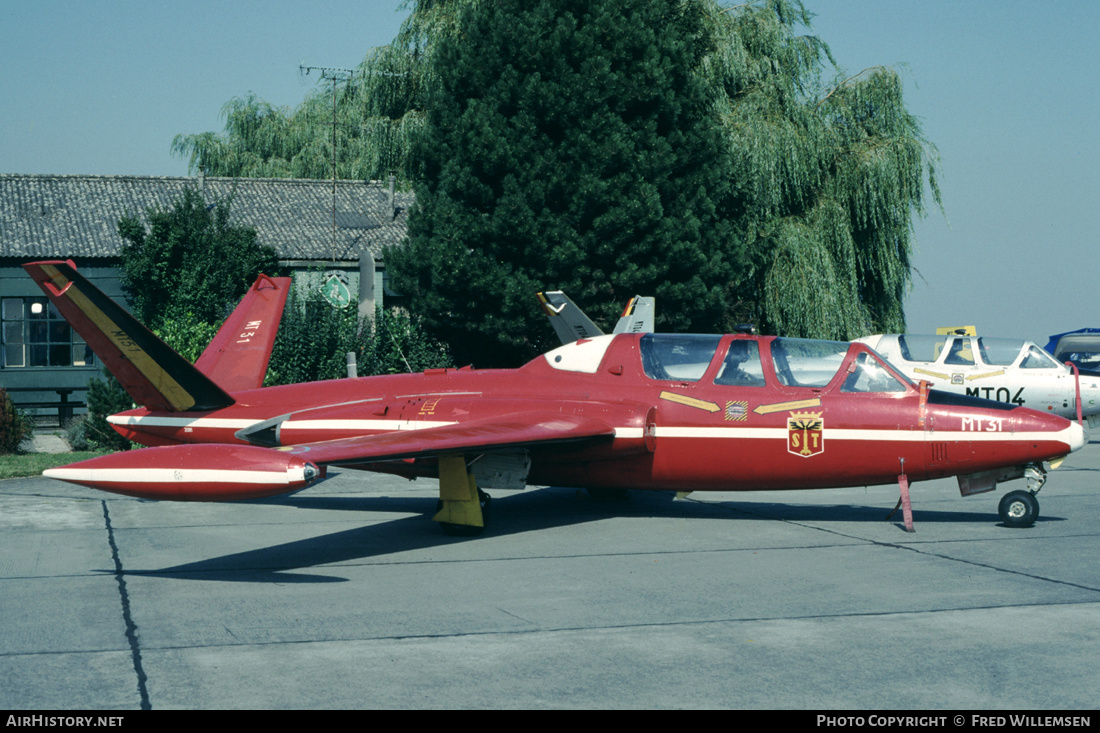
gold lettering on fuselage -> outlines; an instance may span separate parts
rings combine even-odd
[[[929,376],[934,377],[945,380],[950,379],[950,375],[921,368],[915,368],[913,372]]]
[[[967,376],[965,380],[970,381],[992,377],[1004,375],[1006,370],[1002,370]]]
[[[812,398],[812,399],[760,405],[753,409],[753,412],[757,414],[768,414],[772,413],[820,406],[820,398]]]
[[[671,392],[663,391],[659,395],[660,399],[711,412],[717,412],[721,409],[716,403],[686,396]]]

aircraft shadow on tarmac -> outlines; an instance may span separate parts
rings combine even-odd
[[[343,582],[345,578],[286,572],[299,569],[385,556],[408,551],[477,541],[482,538],[496,537],[606,519],[610,516],[678,516],[678,511],[658,512],[656,507],[672,504],[673,494],[669,492],[649,492],[644,501],[601,502],[574,498],[584,494],[573,489],[552,488],[493,498],[487,529],[480,537],[459,538],[447,536],[431,518],[435,511],[436,498],[351,497],[294,495],[248,502],[308,509],[417,514],[311,538],[156,570],[126,570],[126,574],[237,582]],[[729,515],[716,507],[691,509],[685,503],[686,516],[724,517]]]
[[[614,517],[667,518],[702,520],[781,521],[827,523],[881,523],[889,520],[883,506],[799,504],[795,503],[694,499],[674,501],[673,492],[631,491],[625,500],[596,501],[580,490],[556,488],[534,489],[493,499],[486,531],[480,537],[460,538],[446,536],[432,520],[436,498],[402,497],[352,497],[295,495],[251,502],[304,509],[408,513],[416,514],[323,535],[154,570],[125,570],[124,574],[196,580],[267,583],[316,583],[347,582],[338,575],[338,564],[410,551],[604,520]],[[913,510],[916,523],[997,523],[996,503],[980,511]],[[331,565],[327,574],[302,573],[293,571]],[[899,510],[888,522],[902,529]],[[1040,517],[1038,521],[1063,521],[1062,517]]]

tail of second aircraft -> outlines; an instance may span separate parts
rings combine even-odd
[[[536,295],[557,335],[564,345],[583,338],[591,338],[604,334],[563,291],[540,291]]]
[[[584,338],[591,338],[604,334],[571,299],[562,291],[542,291],[535,294],[563,345]],[[651,333],[654,329],[654,298],[636,295],[629,301],[613,331],[614,334],[627,333]]]
[[[652,333],[654,329],[654,319],[655,305],[653,297],[646,297],[635,295],[628,303],[613,332],[614,333]]]
[[[176,412],[213,410],[231,405],[235,401],[227,392],[261,386],[289,285],[289,278],[260,277],[215,337],[196,365],[192,365],[80,274],[72,261],[43,261],[25,264],[24,269],[36,281],[65,319],[83,338],[135,401],[150,409]]]

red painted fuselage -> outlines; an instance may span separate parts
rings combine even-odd
[[[854,344],[829,363],[825,374],[809,381],[783,377],[786,364],[773,357],[773,337],[726,336],[685,376],[658,372],[646,363],[642,340],[661,337],[624,334],[570,343],[515,370],[434,369],[424,373],[328,381],[237,392],[234,405],[207,412],[162,412],[138,409],[110,418],[125,436],[149,446],[188,443],[243,444],[283,448],[308,460],[411,475],[433,475],[435,462],[417,436],[432,436],[437,427],[453,436],[459,427],[512,419],[517,423],[562,419],[607,425],[608,435],[568,441],[504,440],[472,450],[459,441],[449,450],[468,454],[514,448],[528,451],[531,460],[527,483],[584,487],[693,490],[747,490],[815,488],[896,483],[901,473],[915,481],[1037,463],[1063,456],[1085,443],[1084,430],[1065,419],[1023,408],[1008,409],[996,403],[932,394],[902,379],[863,345]],[[750,386],[723,383],[724,356],[740,341],[752,341],[759,354],[759,375]],[[342,442],[390,434],[389,441],[409,448],[391,451],[378,460],[338,449]],[[858,385],[853,376],[858,365],[870,363],[893,379],[887,390]]]

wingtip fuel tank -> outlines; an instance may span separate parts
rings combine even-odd
[[[323,474],[315,465],[291,453],[252,446],[220,444],[197,444],[155,447],[111,454],[44,471],[43,476],[114,493],[149,499],[185,501],[230,501],[260,498],[293,492],[306,487]]]

